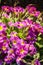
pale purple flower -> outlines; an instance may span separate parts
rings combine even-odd
[[[22,7],[16,6],[18,7],[15,7],[13,8],[15,13],[21,13],[22,12],[23,14],[24,10]]]
[[[36,54],[37,51],[36,50],[35,46],[32,44],[30,44],[29,47],[29,54],[32,55]]]
[[[29,13],[30,14],[36,17],[38,17],[40,15],[40,11],[37,11],[36,7],[32,5],[28,5],[26,8]]]
[[[0,32],[8,30],[7,29],[7,28],[5,24],[1,22],[0,23]]]
[[[5,13],[4,14],[3,12],[2,17],[9,18],[9,15]]]
[[[39,60],[37,58],[34,62],[34,65],[41,65]]]
[[[10,33],[10,37],[13,37],[14,38],[15,36],[16,38],[18,33],[13,31],[13,32]]]
[[[9,23],[8,21],[8,25],[11,27],[15,25],[14,24],[11,20]]]
[[[0,65],[2,65],[3,61],[1,59],[0,61]]]
[[[4,10],[4,11],[9,13],[10,12],[9,7],[10,6],[2,6],[2,10]]]
[[[14,54],[10,54],[12,55],[7,55],[4,60],[7,64],[13,63],[11,62],[14,61],[15,57],[15,55]]]
[[[23,58],[28,54],[28,44],[23,45],[25,46],[20,45],[16,50],[16,55],[17,55]]]

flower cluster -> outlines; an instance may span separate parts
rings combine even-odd
[[[31,19],[30,15],[31,15],[37,18],[40,14],[40,11],[37,11],[35,7],[31,5],[30,5],[26,7],[26,9],[23,8],[18,6],[16,7],[2,6],[2,11],[0,13],[1,16],[0,21],[0,54],[2,58],[0,60],[1,65],[5,63],[5,64],[9,64],[9,65],[13,62],[16,61],[16,63],[22,65],[20,62],[24,59],[29,55],[29,56],[34,57],[34,55],[36,55],[38,53],[37,48],[35,45],[37,41],[38,43],[38,39],[37,38],[40,34],[43,35],[43,26],[41,26],[41,24],[36,22],[36,19],[35,21]],[[32,65],[32,64],[33,63],[33,65],[40,65],[40,63],[38,59],[36,58],[38,57],[35,58],[32,60],[33,62],[32,61],[31,64]]]
[[[38,10],[32,5],[30,5],[26,7],[27,11],[33,16],[39,17],[38,16],[40,15],[40,11],[36,11]]]

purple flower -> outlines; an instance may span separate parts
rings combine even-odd
[[[26,9],[36,11],[36,7],[32,5],[28,5],[27,7],[26,5]]]
[[[7,51],[8,55],[10,55],[15,53],[15,52],[14,48],[9,48],[8,53]]]
[[[10,33],[10,38],[14,37],[12,38],[14,38],[15,36],[16,38],[18,33],[13,31],[13,32]]]
[[[14,62],[15,56],[14,54],[10,54],[12,55],[7,55],[5,59],[3,60],[8,64],[12,63],[13,60]]]
[[[40,11],[37,11],[36,7],[32,5],[28,5],[26,8],[29,13],[30,14],[36,17],[38,17],[40,15]]]
[[[0,36],[0,49],[5,53],[8,51],[10,42],[9,39],[5,36]]]
[[[28,13],[34,14],[36,10],[36,6],[35,8],[33,5],[29,5],[25,8],[30,12]]]
[[[36,42],[37,40],[37,35],[35,31],[35,29],[30,28],[28,32],[29,32],[26,38],[27,38],[28,42],[32,44]]]
[[[7,29],[7,28],[5,24],[1,22],[0,23],[0,32],[8,30]]]
[[[33,44],[29,44],[29,54],[32,55],[36,54],[37,50],[36,52],[36,49]]]
[[[23,59],[22,58],[18,56],[16,59],[16,63],[19,64],[21,63],[19,62]]]
[[[43,26],[39,25],[41,24],[35,23],[34,26],[35,30],[38,31],[38,32],[43,34]]]
[[[34,44],[37,40],[37,37],[39,33],[43,34],[43,26],[42,26],[39,24],[35,22],[32,22],[34,21],[27,19],[29,18],[23,18],[25,19],[21,20],[22,15],[25,16],[24,8],[17,6],[17,7],[3,6],[2,7],[2,13],[3,11],[1,18],[2,22],[0,22],[0,54],[2,58],[0,58],[0,65],[2,65],[3,62],[5,62],[5,63],[10,65],[10,63],[12,63],[15,59],[16,61],[16,63],[19,64],[20,62],[20,65],[26,65],[22,63],[21,64],[22,59],[23,59],[29,54],[32,56],[37,53],[37,49],[34,45]],[[32,5],[30,5],[26,7],[26,12],[31,15],[36,17],[36,18],[40,15],[40,11],[37,11],[35,7]],[[36,65],[40,65],[40,63],[38,59],[34,60],[34,63],[32,64]],[[8,19],[9,20],[10,20],[8,23],[7,21],[7,24],[2,21],[4,20],[3,17]],[[26,36],[24,35],[25,39],[21,38],[22,36],[19,34],[23,33],[21,34],[28,34]],[[17,21],[14,19],[17,18]],[[23,32],[20,31],[23,30]],[[19,30],[14,30],[17,29]],[[18,36],[20,35],[21,37]],[[10,19],[12,19],[11,21]],[[13,20],[13,22],[12,21]]]
[[[20,42],[19,43],[20,39],[18,37],[14,37],[12,38],[11,36],[10,40],[11,42],[13,47],[17,48],[19,46]]]
[[[22,57],[20,58],[24,58],[28,53],[28,44],[23,45],[25,46],[19,46],[16,50],[16,55]]]
[[[34,15],[34,16],[38,17],[40,15],[40,11],[36,11]]]
[[[21,61],[20,60],[20,65],[26,65],[26,63],[25,63]]]
[[[4,14],[3,12],[2,17],[9,18],[9,15],[5,13]]]
[[[7,33],[3,30],[4,31],[0,32],[0,36],[5,37],[7,36]]]
[[[4,10],[4,11],[9,13],[10,12],[9,7],[10,6],[2,6],[2,10]]]
[[[9,64],[13,61],[15,60],[15,52],[14,48],[9,48],[8,53],[7,51],[7,55],[4,60],[7,64]]]
[[[23,14],[24,10],[22,7],[16,6],[18,7],[15,7],[13,8],[15,13],[21,13],[22,12]]]
[[[2,50],[5,54],[9,49],[9,46],[10,42],[7,38],[3,38],[3,41]]]
[[[41,65],[38,59],[37,58],[34,62],[34,65]]]
[[[11,20],[9,23],[8,21],[8,25],[11,27],[15,25],[14,24]]]
[[[9,7],[11,13],[12,11],[13,13],[13,7]]]
[[[17,64],[20,63],[21,60],[26,56],[27,56],[28,52],[28,49],[29,45],[28,44],[24,44],[22,47],[22,45],[17,48],[15,53],[16,55],[16,60]]]
[[[14,23],[14,27],[18,27],[16,28],[21,29],[28,26],[28,27],[32,27],[32,21],[28,19],[23,20],[25,21],[19,22],[19,21]]]
[[[3,61],[1,59],[0,61],[0,65],[2,65]]]

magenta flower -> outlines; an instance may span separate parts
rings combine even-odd
[[[26,23],[24,22],[18,22],[17,28],[22,29],[20,28],[26,27]]]
[[[7,29],[7,28],[5,24],[1,22],[0,23],[0,32],[8,30]]]
[[[4,14],[3,12],[2,17],[9,18],[9,15],[5,13]]]
[[[32,55],[36,54],[37,50],[36,52],[36,49],[33,44],[30,44],[29,47],[29,54]]]
[[[28,43],[33,44],[37,41],[37,34],[38,34],[36,30],[35,32],[35,29],[30,28],[28,32],[29,32],[26,38],[27,38]]]
[[[9,7],[11,13],[12,11],[13,13],[13,7]]]
[[[27,56],[28,52],[28,44],[23,45],[25,46],[20,46],[17,48],[15,54],[16,52],[16,60],[17,64],[20,63],[21,60],[26,56]]]
[[[33,5],[29,5],[25,8],[30,12],[28,13],[34,14],[36,10],[36,6],[35,8]]]
[[[43,26],[42,26],[39,24],[35,23],[34,26],[34,27],[39,33],[43,33]]]
[[[9,23],[8,21],[8,25],[11,27],[15,25],[14,24],[11,20]]]
[[[9,13],[10,12],[9,7],[10,6],[2,6],[2,10],[4,10],[4,11]]]
[[[20,42],[18,41],[21,40],[17,37],[13,37],[13,39],[11,36],[10,40],[12,44],[13,47],[17,48],[19,46]]]
[[[1,59],[0,61],[0,65],[2,65],[3,61]]]
[[[28,5],[27,7],[26,5],[26,9],[32,11],[36,11],[36,7],[32,5]]]
[[[13,31],[12,33],[11,31],[10,37],[13,38],[11,37],[15,38],[13,37],[19,37],[17,35],[18,33]]]
[[[9,42],[8,38],[4,37],[3,37],[2,41],[3,40],[2,44],[3,44],[1,49],[3,49],[1,50],[5,53],[7,53],[7,50],[8,52],[10,42]]]
[[[8,55],[10,55],[15,53],[15,52],[14,48],[9,48],[8,53],[7,51]]]
[[[40,15],[40,11],[37,11],[36,7],[35,7],[32,5],[28,5],[26,8],[29,13],[30,14],[36,17],[38,17]]]
[[[34,62],[34,65],[41,65],[38,59],[37,58]]]
[[[7,33],[5,31],[1,31],[3,32],[0,32],[0,36],[5,37],[7,36]]]
[[[16,50],[16,55],[21,57],[24,58],[28,53],[28,44],[23,45],[25,46],[19,46]]]
[[[15,60],[15,52],[14,48],[9,48],[8,52],[6,53],[9,54],[5,57],[4,61],[8,64],[9,64],[13,61]]]
[[[20,29],[24,28],[28,26],[28,27],[32,27],[33,24],[31,23],[34,22],[28,19],[23,20],[25,21],[19,22],[19,21],[14,23],[14,27],[18,27],[16,28]]]
[[[38,17],[40,15],[40,11],[36,11],[34,15],[36,17]]]
[[[5,59],[3,60],[8,64],[12,63],[13,60],[14,62],[15,56],[14,54],[10,54],[12,55],[7,55]]]
[[[0,21],[0,65],[2,65],[2,62],[6,62],[5,63],[10,65],[13,61],[16,61],[17,65],[21,64],[22,65],[24,64],[20,63],[22,60],[23,59],[27,58],[26,59],[26,61],[28,56],[26,55],[28,55],[32,56],[33,59],[33,55],[35,55],[37,52],[37,48],[33,45],[37,42],[37,38],[39,34],[43,34],[43,26],[39,25],[41,24],[36,23],[36,19],[35,21],[29,20],[32,18],[31,17],[34,17],[38,19],[39,14],[40,16],[40,11],[36,11],[38,10],[32,5],[30,5],[26,7],[26,9],[23,8],[18,6],[17,7],[3,6],[2,7],[1,17],[0,18],[1,18]],[[33,62],[34,65],[40,65],[40,63],[38,59],[34,59]],[[9,21],[6,23],[6,22],[8,19]],[[30,61],[31,63],[31,58],[29,59]],[[26,16],[30,16],[28,17]],[[31,18],[30,19],[29,18],[29,17]]]
[[[22,12],[23,14],[24,10],[22,7],[16,6],[18,7],[15,7],[13,8],[15,13],[17,14]]]

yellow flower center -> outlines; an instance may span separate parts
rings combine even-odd
[[[3,45],[2,50],[6,50],[6,47],[4,46]]]
[[[3,29],[2,25],[1,27],[0,25],[0,31],[4,30]]]
[[[15,32],[13,36],[15,36],[16,38],[17,34]]]
[[[24,26],[23,25],[20,21],[20,26]]]
[[[21,48],[20,53],[24,53],[24,49],[22,49]]]
[[[12,53],[14,52],[12,48],[9,52]]]
[[[9,8],[5,8],[5,11],[9,10],[7,9]]]
[[[14,44],[16,44],[17,43],[15,39],[13,43]]]
[[[6,40],[4,40],[4,45],[6,42]]]
[[[22,41],[22,45],[24,45],[24,41]]]

